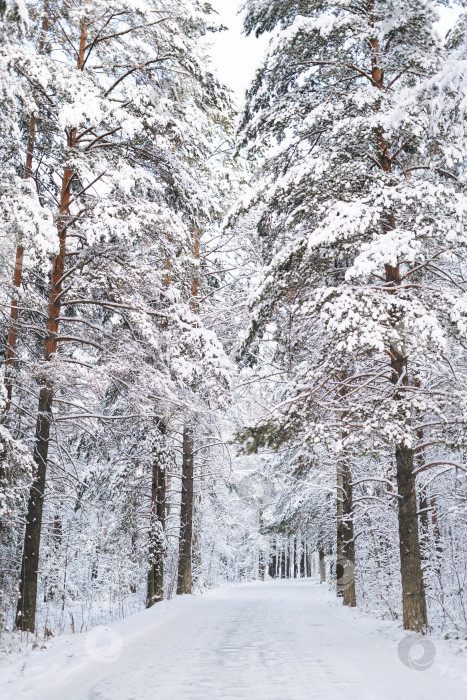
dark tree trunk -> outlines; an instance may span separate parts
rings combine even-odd
[[[166,478],[165,465],[160,464],[160,457],[156,454],[153,462],[152,485],[152,497],[150,545],[147,596],[147,608],[164,599],[164,571],[165,543],[164,538],[166,507]],[[159,430],[165,436],[167,426],[163,421],[159,421]]]
[[[285,579],[287,577],[286,568],[287,561],[286,560],[286,554],[285,547],[283,547],[281,551],[281,568],[280,566],[281,573],[280,577]]]
[[[309,545],[307,543],[306,548],[306,573],[307,577],[311,577],[312,575],[312,566],[311,553]]]
[[[419,537],[417,506],[417,499],[415,487],[414,464],[414,450],[400,443],[396,448],[396,458],[398,493],[398,514],[403,613],[404,628],[410,630],[418,632],[426,631],[427,625],[427,612],[422,570]],[[395,385],[409,386],[407,358],[402,348],[391,345],[391,382]],[[386,280],[394,290],[401,282],[399,266],[393,267],[386,264]],[[404,401],[402,393],[396,389],[394,397],[395,402]],[[392,220],[390,228],[395,228]]]
[[[325,553],[323,549],[319,549],[319,561],[320,579],[320,583],[324,583],[326,580],[325,554]]]
[[[351,473],[347,462],[344,458],[338,465],[338,483],[339,487],[338,508],[337,547],[337,563],[336,567],[337,589],[337,595],[343,598],[344,605],[351,607],[356,607],[355,578],[355,552],[353,518],[353,498],[351,480]]]
[[[343,598],[344,605],[351,607],[356,607],[355,578],[355,552],[353,518],[353,496],[351,472],[348,459],[345,453],[337,462],[337,542],[336,573],[336,585],[337,595]],[[345,382],[347,375],[344,371],[341,376],[343,384],[339,392],[340,396],[344,398],[348,392],[348,388]],[[347,435],[347,431],[343,429],[342,434],[343,443]],[[342,416],[342,421],[346,420],[345,412]]]
[[[180,530],[178,572],[177,594],[191,594],[192,590],[192,563],[191,559],[192,549],[193,521],[193,496],[194,474],[194,447],[193,426],[185,426],[183,434],[182,484],[180,520]]]
[[[34,460],[36,464],[36,474],[30,490],[24,542],[16,617],[16,626],[18,630],[34,632],[38,583],[38,575],[40,540],[43,514],[43,502],[46,479],[46,472],[52,405],[52,387],[44,386],[40,389],[38,417],[36,427],[36,442],[34,450]]]
[[[419,543],[417,505],[415,490],[415,478],[413,473],[414,455],[413,451],[404,445],[398,445],[396,449],[397,478],[399,499],[398,500],[398,510],[402,590],[403,614],[404,629],[420,632],[426,631],[427,625],[427,613]]]
[[[306,543],[302,541],[302,545],[300,559],[300,578],[305,578],[307,574],[306,573]]]
[[[273,538],[271,545],[271,554],[269,562],[268,573],[271,578],[276,578],[277,562],[276,543]]]
[[[266,565],[265,561],[264,554],[261,550],[259,553],[259,577],[261,581],[265,580],[266,569]]]

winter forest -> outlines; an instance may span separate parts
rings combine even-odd
[[[377,698],[465,698],[467,675],[467,238],[466,226],[467,0],[75,0],[0,0],[0,687],[3,698],[161,698],[165,700]],[[214,57],[230,29],[223,24],[222,4],[240,12],[244,36],[264,47],[245,94],[237,95],[220,77]],[[242,71],[241,51],[227,60]],[[64,680],[69,666],[79,680]],[[422,646],[422,661],[409,647]]]

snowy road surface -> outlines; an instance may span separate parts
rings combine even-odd
[[[84,651],[71,650],[63,669],[63,656],[59,665],[51,650],[31,654],[22,673],[31,681],[21,694],[8,697],[66,700],[256,700],[353,700],[441,700],[463,696],[451,688],[449,674],[434,666],[424,672],[408,669],[397,657],[397,641],[374,633],[378,623],[371,621],[373,632],[369,633],[363,616],[336,606],[323,586],[311,581],[272,581],[262,584],[252,584],[220,589],[201,597],[187,596],[106,628],[101,639],[93,631],[84,638]]]

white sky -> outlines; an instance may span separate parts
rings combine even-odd
[[[213,45],[211,52],[214,69],[219,78],[234,90],[240,103],[245,93],[264,54],[267,44],[267,36],[256,39],[253,35],[247,38],[242,32],[242,19],[236,14],[241,4],[241,0],[211,0],[211,5],[219,13],[220,21],[230,29],[210,38]]]
[[[230,29],[210,38],[212,48],[211,52],[214,71],[222,81],[234,90],[240,104],[243,100],[244,93],[253,78],[255,71],[264,55],[268,41],[268,36],[263,36],[258,39],[254,36],[246,37],[242,32],[242,18],[236,13],[244,0],[211,0],[211,5],[219,14],[220,21]],[[462,10],[458,5],[456,8],[442,10],[442,19],[438,25],[440,33],[446,33]]]

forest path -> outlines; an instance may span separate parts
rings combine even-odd
[[[110,663],[88,664],[64,684],[56,695],[48,693],[48,697],[63,700],[289,700],[431,700],[443,698],[448,688],[433,669],[422,672],[409,669],[398,659],[396,641],[392,653],[358,627],[350,612],[327,604],[328,596],[323,586],[309,580],[275,581],[224,588],[174,608],[175,612],[158,622],[140,630],[137,636],[116,645],[119,656]],[[450,690],[449,697],[458,697]]]

